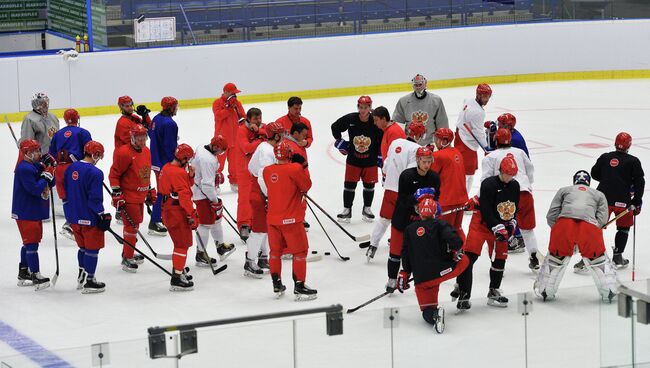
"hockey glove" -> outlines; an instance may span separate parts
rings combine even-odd
[[[417,202],[419,202],[427,198],[429,198],[434,199],[435,195],[435,188],[427,187],[423,188],[418,188],[414,194],[414,197]]]
[[[387,293],[391,293],[392,294],[397,288],[397,279],[391,278],[389,278],[387,283],[385,287]]]
[[[228,97],[225,102],[225,107],[227,108],[231,108],[236,107],[237,98],[236,95],[232,95]]]
[[[152,206],[156,203],[157,199],[157,192],[155,188],[150,188],[148,191],[147,196],[146,194],[145,202],[148,206]]]
[[[151,111],[144,105],[138,105],[136,108],[136,113],[144,119],[146,115],[148,115]]]
[[[49,187],[52,187],[54,184],[54,168],[50,166],[50,167],[45,168],[44,171],[41,172],[40,177],[46,180]]]
[[[187,224],[190,226],[191,230],[195,230],[197,229],[199,224],[198,221],[198,215],[196,211],[196,209],[192,214],[187,216]]]
[[[217,220],[221,218],[222,216],[223,206],[222,201],[219,197],[216,202],[211,202],[211,207],[214,212],[215,212],[216,218]]]
[[[500,242],[504,242],[507,241],[510,236],[504,224],[498,224],[491,229],[494,235],[496,240]]]
[[[337,139],[335,142],[334,146],[338,149],[341,154],[346,155],[348,154],[349,144],[349,142],[345,140],[341,139]]]
[[[410,288],[409,282],[410,274],[403,270],[401,272],[400,270],[397,280],[397,288],[400,293],[404,293],[402,292]]]
[[[112,192],[111,194],[112,200],[111,202],[112,206],[116,208],[116,210],[121,211],[125,204],[125,201],[120,187],[112,187]]]
[[[641,209],[642,203],[639,203],[638,206],[632,205],[630,207],[634,215],[635,216],[639,215],[641,211]]]
[[[303,168],[307,168],[308,165],[304,157],[301,155],[297,153],[294,153],[292,156],[291,161],[292,163],[296,163],[300,164]]]
[[[381,155],[378,155],[377,158],[377,165],[379,168],[383,168],[383,159]]]
[[[111,214],[107,213],[103,213],[98,215],[99,218],[97,222],[98,222],[97,225],[102,231],[106,231],[111,228],[110,227],[111,222],[112,218]]]
[[[453,261],[455,262],[459,262],[462,258],[464,254],[463,250],[461,248],[460,250],[454,251],[453,252]]]
[[[478,210],[479,208],[479,197],[475,195],[475,196],[471,198],[466,202],[464,206],[465,210],[470,211]]]
[[[215,186],[218,187],[225,182],[225,178],[222,172],[217,172],[215,178]]]
[[[42,156],[40,161],[43,168],[51,167],[55,167],[57,163],[55,159],[51,154],[47,153]]]

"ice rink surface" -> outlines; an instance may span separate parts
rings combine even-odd
[[[192,265],[196,247],[191,248],[188,258],[196,289],[187,293],[169,293],[169,278],[147,261],[134,275],[120,270],[120,247],[108,233],[106,246],[100,253],[97,278],[107,284],[105,294],[83,295],[76,289],[76,244],[67,238],[58,236],[61,271],[57,286],[37,293],[30,289],[15,286],[21,240],[15,223],[10,217],[13,169],[17,152],[9,132],[2,132],[0,142],[5,159],[0,162],[1,182],[0,205],[5,215],[0,217],[0,230],[4,239],[0,248],[0,324],[9,326],[50,351],[102,342],[145,338],[146,327],[290,310],[340,303],[349,309],[382,292],[386,281],[387,235],[372,263],[368,264],[363,251],[323,216],[319,216],[341,253],[352,258],[347,262],[340,261],[310,212],[306,216],[312,227],[308,235],[311,250],[330,251],[332,255],[308,264],[307,284],[318,289],[318,300],[306,303],[293,302],[289,261],[283,262],[284,279],[289,292],[283,299],[275,300],[269,275],[260,281],[243,276],[245,246],[224,222],[225,241],[235,242],[239,249],[225,262],[230,268],[216,276]],[[395,331],[395,367],[418,362],[417,366],[433,365],[521,367],[524,363],[524,324],[516,306],[516,293],[532,290],[534,276],[528,269],[526,252],[509,256],[501,290],[512,298],[508,309],[486,307],[489,262],[485,252],[474,267],[473,308],[463,315],[454,316],[449,294],[454,284],[452,280],[440,286],[440,300],[447,310],[447,329],[443,335],[436,335],[421,318],[413,291],[384,298],[345,318],[345,334],[340,337],[325,337],[323,318],[303,320],[299,325],[301,366],[390,366],[390,336],[383,325],[383,309],[390,306],[401,307],[401,324]],[[650,118],[650,80],[627,80],[623,81],[576,81],[493,85],[494,94],[486,109],[488,121],[507,111],[517,116],[517,129],[525,136],[535,168],[534,193],[539,247],[546,253],[550,231],[544,217],[554,193],[562,186],[570,185],[572,176],[578,169],[590,170],[599,155],[613,149],[613,137],[620,131],[628,131],[634,138],[630,153],[640,158],[647,171],[650,160],[650,134],[646,125]],[[614,347],[621,342],[614,318],[615,305],[603,310],[590,276],[577,275],[568,269],[561,286],[558,300],[543,304],[539,300],[528,319],[529,366],[570,366],[593,367],[601,364],[600,343]],[[200,336],[199,356],[185,358],[183,366],[192,366],[209,357],[227,367],[261,363],[263,355],[265,366],[288,366],[291,354],[290,325],[279,323],[212,331]],[[308,153],[313,186],[309,194],[334,216],[342,209],[344,158],[333,148],[330,124],[340,116],[356,109],[356,96],[303,101],[303,115],[311,120],[315,139]],[[184,110],[181,104],[178,115],[179,141],[195,147],[207,143],[213,132],[213,116],[210,109]],[[107,176],[111,161],[114,128],[119,111],[112,115],[81,118],[81,125],[106,147],[105,159],[99,165]],[[650,278],[650,262],[648,214],[642,213],[637,220],[637,280]],[[473,97],[473,87],[432,91],[443,98],[451,125],[455,125],[464,98]],[[52,223],[46,223],[39,253],[43,275],[51,277],[55,268]],[[349,231],[357,235],[370,234],[373,225],[361,221],[361,191],[359,184]],[[263,122],[269,122],[287,113],[285,102],[255,104],[263,111]],[[373,94],[374,107],[385,105],[392,114],[397,99],[406,93]],[[147,236],[158,253],[172,253],[171,239]],[[230,213],[236,213],[236,196],[225,185],[222,197]],[[6,335],[0,337],[0,356],[18,354],[8,345]],[[383,191],[378,184],[373,205],[374,213],[378,214]],[[606,245],[611,256],[615,229],[605,230]],[[620,281],[631,281],[631,268],[619,272]],[[77,366],[86,366],[63,352],[59,356]],[[625,256],[631,259],[632,235]],[[144,349],[137,349],[139,360],[145,355]],[[110,208],[110,198],[105,196],[104,206]],[[478,189],[478,180],[474,181],[473,195]],[[121,233],[121,227],[114,223],[112,228]],[[91,355],[84,350],[84,363]],[[600,322],[612,320],[611,327]],[[214,245],[208,249],[216,256]]]

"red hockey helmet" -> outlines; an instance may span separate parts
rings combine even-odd
[[[360,96],[357,102],[358,102],[358,105],[365,105],[372,106],[372,100],[370,96],[364,95],[362,96]]]
[[[615,139],[615,148],[618,150],[625,151],[629,149],[632,143],[632,139],[631,135],[625,132],[618,133]]]
[[[282,135],[287,132],[286,131],[284,127],[281,123],[277,122],[272,122],[268,124],[267,124],[265,128],[267,138],[270,139],[274,138],[276,134]]]
[[[148,132],[147,128],[140,124],[134,124],[130,130],[130,132],[131,136],[135,137],[142,136],[147,136]]]
[[[175,158],[180,161],[186,161],[190,159],[194,156],[194,152],[192,148],[187,144],[182,144],[178,145],[174,155]]]
[[[426,128],[424,125],[421,121],[415,120],[410,123],[408,127],[408,135],[416,140],[418,140],[423,136],[424,136],[426,132]]]
[[[435,137],[439,138],[440,139],[446,140],[450,143],[454,138],[454,134],[452,130],[448,128],[438,128],[435,132]]]
[[[80,116],[77,110],[73,109],[66,109],[64,113],[63,118],[67,125],[78,125],[79,120]]]
[[[286,142],[282,141],[274,147],[274,154],[277,160],[290,160],[293,154],[293,151],[290,145]]]
[[[133,101],[131,97],[126,95],[118,98],[118,100],[117,104],[121,107],[127,105],[133,105]]]
[[[228,143],[226,139],[226,138],[221,135],[216,135],[218,136],[213,137],[210,142],[210,145],[219,149],[222,151],[226,151],[228,147]]]
[[[518,167],[516,162],[514,158],[511,154],[507,154],[502,160],[499,168],[501,173],[508,174],[506,175],[514,176],[516,175],[518,171]]]
[[[85,154],[90,156],[101,155],[103,156],[105,151],[103,146],[100,142],[94,141],[88,141],[84,146],[84,152]]]
[[[34,151],[40,151],[41,147],[40,143],[37,141],[33,139],[26,139],[20,143],[19,148],[23,155],[26,155]]]
[[[416,152],[416,159],[418,159],[424,157],[432,157],[432,151],[427,147],[419,147]]]
[[[425,198],[419,202],[418,205],[418,211],[419,215],[423,218],[428,218],[435,217],[437,210],[437,205],[434,199],[430,198]]]
[[[504,113],[497,118],[497,121],[503,125],[504,126],[511,130],[515,127],[516,123],[516,119],[514,115],[510,113]]]
[[[504,145],[508,146],[511,145],[511,140],[512,138],[510,130],[505,128],[499,128],[496,132],[494,137],[498,145]]]
[[[167,110],[171,109],[177,105],[179,101],[175,98],[171,96],[166,96],[161,99],[161,106],[163,110]]]
[[[488,84],[482,83],[483,84],[479,84],[476,89],[476,94],[477,96],[484,95],[491,96],[492,94],[492,90],[490,86]]]

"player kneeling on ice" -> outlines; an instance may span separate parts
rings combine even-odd
[[[417,208],[419,214],[422,219],[414,222],[407,226],[404,232],[404,238],[402,252],[402,264],[403,268],[398,277],[397,287],[400,292],[409,288],[409,279],[412,271],[415,285],[415,291],[424,320],[428,323],[433,325],[438,333],[442,333],[444,329],[444,309],[438,306],[439,285],[443,282],[457,276],[466,269],[469,263],[468,257],[460,252],[462,241],[455,229],[445,221],[437,219],[440,208],[432,198],[427,197],[420,201]]]
[[[95,275],[98,259],[99,250],[103,248],[105,244],[104,232],[109,229],[112,217],[109,213],[104,213],[103,200],[103,186],[104,174],[95,164],[104,157],[104,148],[102,144],[96,141],[90,141],[84,145],[84,156],[82,160],[72,163],[66,171],[63,182],[65,191],[64,208],[67,222],[71,225],[75,239],[79,248],[77,256],[79,269],[77,289],[82,289],[82,293],[99,293],[105,291],[105,283],[96,280]]]
[[[23,242],[20,258],[18,278],[18,286],[35,286],[37,291],[50,286],[50,279],[42,276],[40,272],[38,250],[39,244],[42,238],[42,220],[49,218],[49,202],[50,188],[54,186],[54,167],[41,162],[41,144],[33,139],[26,139],[20,143],[20,152],[23,159],[16,165],[14,179],[12,205],[12,218],[15,219]]]
[[[160,173],[158,185],[159,191],[162,197],[162,218],[172,240],[174,248],[172,258],[173,270],[170,285],[170,291],[188,291],[193,289],[194,284],[191,280],[191,277],[184,272],[188,248],[192,246],[192,231],[197,229],[199,222],[197,213],[193,206],[191,189],[194,179],[193,169],[189,164],[189,160],[194,156],[194,152],[188,144],[179,144],[175,152],[174,159],[163,167]]]
[[[290,162],[293,155],[290,145],[283,141],[274,147],[274,153],[278,163],[267,166],[263,169],[259,182],[261,190],[268,198],[268,211],[267,215],[268,229],[268,238],[270,249],[270,271],[272,279],[274,292],[280,297],[286,289],[281,280],[281,257],[284,250],[293,255],[292,265],[293,277],[295,282],[294,293],[297,300],[314,300],[317,296],[317,291],[305,285],[306,273],[306,260],[308,249],[308,242],[306,233],[303,223],[306,207],[306,203],[302,196],[311,188],[312,183],[304,167],[300,164]]]
[[[601,192],[589,187],[591,178],[587,171],[581,170],[574,175],[573,181],[574,185],[561,188],[556,194],[553,199],[547,215],[547,221],[551,229],[548,254],[545,259],[534,285],[535,292],[545,300],[554,298],[566,268],[574,252],[575,247],[577,247],[584,263],[592,275],[597,288],[603,300],[611,301],[617,293],[619,283],[617,279],[615,266],[606,254],[602,232],[602,228],[608,220],[608,204],[605,195]]]

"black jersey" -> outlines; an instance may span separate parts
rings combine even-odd
[[[480,211],[482,220],[490,230],[498,224],[507,222],[515,218],[518,208],[520,192],[520,185],[514,178],[508,183],[502,182],[498,175],[486,178],[481,184],[480,189]]]
[[[431,187],[435,189],[435,200],[438,200],[440,193],[440,177],[436,172],[429,170],[423,177],[419,174],[416,167],[406,169],[399,175],[398,196],[391,223],[393,227],[400,231],[404,231],[407,225],[420,218],[415,209],[417,202],[414,196],[417,189],[422,188]]]
[[[453,253],[461,248],[463,242],[454,228],[449,225],[446,221],[435,219],[429,219],[416,221],[407,226],[404,232],[404,239],[401,259],[403,269],[407,272],[412,272],[415,284],[432,280],[441,277],[455,269],[456,263],[453,259]]]
[[[638,207],[641,203],[645,185],[644,174],[639,158],[622,151],[613,151],[600,156],[591,170],[591,174],[592,178],[599,181],[598,190],[604,193],[610,206],[627,207],[632,204]],[[632,200],[631,191],[635,192]]]
[[[335,139],[342,139],[342,132],[347,131],[350,143],[348,153],[346,160],[347,164],[359,167],[368,167],[377,166],[377,159],[380,154],[380,146],[383,135],[383,131],[375,125],[370,115],[368,122],[362,122],[359,117],[359,112],[344,115],[331,125],[332,134]]]

